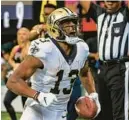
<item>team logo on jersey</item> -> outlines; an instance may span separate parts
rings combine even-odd
[[[47,104],[46,97],[44,97],[44,100],[47,106]]]
[[[36,54],[39,50],[39,46],[38,48],[35,44],[30,48],[30,52],[33,54]]]
[[[66,118],[66,116],[62,116],[62,118]]]

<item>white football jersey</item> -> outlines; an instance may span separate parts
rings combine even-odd
[[[42,38],[41,38],[34,41],[32,41],[29,50],[29,55],[32,55],[40,59],[42,62],[44,66],[44,68],[42,69],[37,69],[36,71],[31,78],[32,86],[33,89],[47,93],[51,92],[51,93],[55,94],[58,100],[59,101],[55,102],[50,106],[49,105],[50,109],[58,110],[65,109],[66,109],[68,100],[69,100],[74,82],[77,77],[80,70],[84,65],[86,60],[89,53],[89,49],[86,43],[84,42],[79,42],[75,45],[73,45],[71,52],[69,56],[65,54],[56,41],[49,38],[46,39]]]

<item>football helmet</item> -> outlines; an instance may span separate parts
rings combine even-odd
[[[77,14],[76,14],[67,8],[65,7],[57,9],[51,13],[48,17],[47,22],[47,29],[49,36],[53,38],[58,41],[63,42],[65,42],[69,44],[75,44],[81,40],[78,37],[79,29],[78,18]],[[68,22],[69,21],[73,23],[72,29],[74,29],[74,34],[67,34],[67,29],[65,29],[64,27],[63,29],[62,23]],[[70,28],[71,26],[67,26],[67,28],[69,27]]]

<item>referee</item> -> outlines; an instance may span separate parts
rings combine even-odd
[[[104,9],[99,6],[89,1],[80,1],[81,6],[82,4],[83,12],[84,12],[94,19],[94,20],[97,24],[98,45],[99,58],[100,58],[101,63],[99,75],[100,77],[98,81],[99,89],[99,97],[101,105],[101,113],[98,120],[129,120],[128,113],[128,91],[129,71],[129,0],[128,2],[128,6],[123,5],[123,2],[119,0],[120,1],[104,1]]]

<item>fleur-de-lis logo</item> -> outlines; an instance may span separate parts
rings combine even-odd
[[[30,48],[30,52],[33,54],[36,54],[39,50],[39,49],[35,44],[31,47],[33,48]]]

